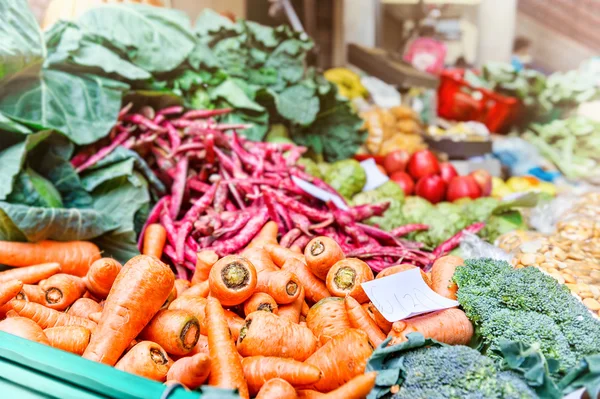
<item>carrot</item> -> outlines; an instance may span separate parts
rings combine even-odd
[[[118,275],[105,302],[100,321],[82,357],[110,365],[114,365],[132,340],[139,334],[161,307],[173,288],[175,278],[173,273],[167,265],[161,262],[157,258],[145,255],[140,255],[129,260]]]
[[[395,266],[389,267],[379,272],[376,278],[377,279],[385,277],[402,272],[412,269],[417,268],[417,266],[410,264],[401,264]],[[428,274],[421,270],[421,275],[426,284],[431,287],[431,280]]]
[[[191,285],[189,281],[182,279],[176,279],[174,285],[174,286],[176,293],[176,298],[180,296],[184,291],[188,289]]]
[[[201,297],[194,297],[189,295],[179,297],[170,304],[168,308],[170,310],[183,310],[188,312],[193,315],[197,319],[199,323],[200,333],[205,335],[207,331],[205,313],[206,299]]]
[[[252,295],[257,285],[257,275],[254,266],[245,258],[235,255],[229,255],[216,262],[211,269],[209,276],[210,295],[217,299],[225,306],[234,306],[242,303]]]
[[[174,362],[167,374],[167,380],[173,380],[181,383],[190,389],[195,389],[201,386],[208,378],[210,371],[210,360],[208,355],[203,353],[199,353],[192,356],[182,358]]]
[[[192,349],[188,355],[192,356],[199,353],[203,353],[207,355],[209,355],[208,339],[206,335],[200,335],[197,344]]]
[[[362,399],[366,397],[374,387],[377,374],[376,372],[371,372],[359,375],[358,375],[340,387],[322,396],[322,399]]]
[[[89,291],[86,291],[82,298],[92,299],[93,300],[97,302],[100,302],[101,300],[92,295]]]
[[[85,285],[82,278],[66,274],[60,273],[54,275],[38,284],[44,293],[44,301],[42,304],[50,308],[58,310],[64,310],[78,299],[82,297],[85,292]]]
[[[371,302],[368,303],[368,308],[371,313],[373,316],[373,318],[378,326],[383,332],[387,334],[391,330],[392,326],[392,323],[387,320]]]
[[[0,322],[0,331],[2,331],[26,339],[47,345],[51,345],[49,341],[41,327],[33,321],[27,318],[21,317],[10,317]]]
[[[349,320],[352,327],[366,332],[370,342],[373,347],[376,347],[385,340],[386,336],[380,329],[375,321],[371,318],[367,312],[355,299],[348,295],[345,299],[345,305]]]
[[[63,272],[69,274],[83,277],[87,272],[91,263],[100,258],[100,251],[96,245],[90,242],[82,241],[61,242],[53,241],[43,241],[36,243],[28,243],[4,241],[0,241],[0,263],[8,266],[19,267],[27,266],[51,262],[56,262],[60,264]]]
[[[319,340],[320,344],[323,345],[333,337],[343,332],[351,327],[343,298],[331,297],[322,300],[315,304],[309,311],[306,320],[308,327]]]
[[[316,276],[322,280],[326,279],[329,269],[337,262],[345,258],[343,251],[337,242],[328,237],[320,236],[312,239],[305,248],[304,253],[308,267],[313,273]]]
[[[247,248],[261,247],[267,244],[277,244],[277,238],[279,229],[277,223],[273,221],[268,221],[262,228],[252,240],[248,245]]]
[[[59,327],[54,327],[46,329],[44,331],[52,347],[76,354],[77,355],[82,355],[89,342],[91,334],[90,330],[81,326],[63,326]]]
[[[28,302],[21,300],[14,299],[9,302],[10,307],[22,317],[25,317],[30,319],[37,323],[42,329],[61,326],[82,326],[87,328],[93,332],[96,327],[96,323],[91,320],[71,315],[54,310],[37,303],[32,302]]]
[[[305,363],[313,365],[320,369],[322,373],[322,377],[313,387],[317,390],[323,392],[328,392],[341,386],[349,381],[356,376],[363,373],[366,365],[367,360],[370,356],[373,350],[369,343],[367,334],[362,331],[354,329],[349,329],[334,337],[305,361]]]
[[[177,297],[177,291],[175,285],[174,285],[172,289],[164,303],[161,307],[161,309],[167,309],[170,305]]]
[[[11,309],[6,312],[6,316],[7,318],[14,317],[20,317],[15,311]]]
[[[300,286],[300,293],[294,302],[288,305],[283,305],[279,307],[278,312],[279,317],[294,323],[299,323],[300,319],[302,306],[305,304],[304,299],[304,288]]]
[[[122,265],[117,261],[111,258],[102,258],[92,263],[84,279],[86,287],[91,294],[97,298],[104,299],[108,296],[110,290],[117,276],[122,269]]]
[[[17,294],[15,298],[21,300],[43,304],[45,304],[45,296],[43,290],[37,285],[23,284],[21,291]]]
[[[268,253],[262,248],[256,247],[243,251],[242,256],[249,260],[255,268],[257,272],[257,283],[256,290],[268,294],[279,304],[287,304],[291,303],[297,298],[299,293],[298,289],[300,282],[296,275],[288,271],[281,271],[272,261]]]
[[[426,338],[430,338],[445,343],[453,345],[466,345],[470,342],[474,332],[472,324],[463,311],[457,308],[451,308],[436,312],[413,317],[409,319],[395,322],[388,336],[394,337],[390,344],[394,344],[406,341],[406,334],[413,332],[419,332]]]
[[[268,252],[260,247],[255,247],[251,248],[246,248],[240,255],[249,260],[253,265],[258,274],[264,271],[276,271],[280,269],[278,268],[272,260]]]
[[[23,286],[23,282],[19,280],[11,280],[13,281],[4,282],[0,284],[0,306],[4,305],[15,297],[21,290]]]
[[[46,263],[37,265],[15,268],[1,272],[0,273],[0,284],[12,280],[19,280],[23,282],[23,284],[34,284],[46,279],[55,274],[60,272],[61,268],[59,263]]]
[[[248,384],[249,391],[251,395],[255,395],[267,381],[273,378],[281,378],[296,387],[308,386],[315,383],[321,378],[319,369],[313,366],[291,359],[276,357],[253,356],[243,358],[242,363],[245,378]]]
[[[98,303],[91,299],[87,298],[80,298],[73,303],[66,313],[70,315],[76,316],[84,318],[88,318],[90,314],[102,311],[102,307]]]
[[[154,256],[159,259],[161,258],[166,241],[167,235],[167,231],[162,225],[157,223],[154,223],[147,226],[144,234],[142,254]]]
[[[210,292],[210,286],[208,280],[207,280],[200,283],[193,285],[182,293],[179,297],[196,297],[207,298]]]
[[[305,298],[314,303],[330,296],[330,294],[325,284],[321,280],[314,276],[305,263],[295,258],[291,258],[283,264],[282,269],[290,272],[296,275],[303,286],[305,290]]]
[[[255,292],[244,304],[244,313],[246,316],[251,313],[255,311],[265,311],[273,313],[278,315],[278,306],[274,299],[269,295],[262,292]]]
[[[278,267],[282,267],[286,260],[290,258],[296,259],[306,264],[305,257],[301,254],[295,253],[289,249],[274,243],[269,243],[264,245],[264,248],[267,252],[273,261]]]
[[[225,309],[224,311],[228,326],[229,326],[232,338],[234,342],[237,342],[241,329],[244,325],[244,319],[239,316],[235,313],[229,310]]]
[[[219,258],[216,252],[211,250],[204,250],[197,253],[196,270],[195,268],[194,274],[191,281],[191,284],[194,285],[202,282],[208,280],[209,274],[212,267],[219,259]]]
[[[301,316],[306,317],[310,309],[305,300],[302,304],[301,312]]]
[[[92,321],[97,324],[99,323],[102,317],[102,313],[101,311],[99,312],[90,313],[88,316],[88,318]]]
[[[257,394],[256,399],[297,399],[297,394],[293,387],[286,381],[280,378],[273,378],[266,382]]]
[[[197,342],[200,333],[200,329],[198,319],[190,313],[184,310],[167,310],[166,309],[158,312],[152,319],[140,334],[140,338],[154,342],[160,345],[169,354],[183,356],[190,352]]]
[[[244,325],[241,329],[237,345],[238,352],[243,356],[254,356],[258,355],[267,356],[275,356],[289,358],[302,361],[309,357],[315,350],[317,346],[317,340],[309,329],[280,318],[270,313],[261,311],[252,313],[246,317]]]
[[[292,245],[289,249],[293,252],[294,252],[298,254],[302,254],[302,248],[300,246],[296,245]]]
[[[374,279],[374,275],[370,267],[364,262],[358,259],[353,258],[349,258],[338,261],[334,264],[328,272],[326,283],[328,289],[334,296],[343,297],[349,295],[355,298],[359,303],[363,303],[369,300],[361,285],[363,283]]]
[[[299,390],[298,389],[297,394],[298,399],[322,399],[326,394],[313,390]]]
[[[245,399],[249,399],[248,387],[245,381],[241,362],[236,350],[234,342],[230,338],[230,332],[223,309],[217,298],[209,297],[207,302],[206,309],[208,332],[208,342],[211,364],[211,370],[209,380],[209,385],[215,386],[223,388],[238,389],[241,397]]]
[[[439,258],[435,261],[430,272],[431,276],[431,283],[430,287],[438,294],[445,297],[453,300],[457,299],[456,294],[458,287],[452,280],[456,268],[464,264],[464,260],[459,257],[450,255]]]
[[[115,368],[127,372],[158,381],[165,381],[169,368],[172,366],[173,362],[161,346],[153,342],[147,341],[141,341],[130,350],[116,363]]]

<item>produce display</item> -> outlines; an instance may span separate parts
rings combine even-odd
[[[552,197],[558,193],[555,185],[551,183],[539,180],[538,178],[531,176],[513,176],[505,181],[497,177],[492,177],[492,187],[491,196],[500,199],[513,194],[533,192],[542,193]]]

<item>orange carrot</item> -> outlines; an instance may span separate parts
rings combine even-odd
[[[102,312],[102,307],[98,303],[91,299],[87,298],[80,298],[72,304],[70,308],[66,312],[67,314],[84,318],[88,318],[91,313]]]
[[[217,299],[225,306],[234,306],[242,303],[252,295],[257,285],[257,276],[255,268],[247,259],[240,256],[230,255],[221,259],[214,264],[209,275],[210,294]]]
[[[173,380],[181,383],[190,389],[195,389],[201,386],[208,378],[210,371],[210,360],[208,355],[203,353],[199,353],[192,356],[182,358],[174,362],[167,374],[167,380]]]
[[[267,252],[273,261],[278,267],[282,267],[286,260],[290,258],[296,259],[306,264],[305,257],[301,254],[295,253],[289,249],[274,243],[269,243],[264,245],[264,248]]]
[[[108,296],[110,290],[117,276],[122,269],[122,265],[117,261],[111,258],[103,258],[92,263],[84,280],[87,288],[90,293],[97,298],[104,299]]]
[[[85,292],[85,285],[82,278],[66,274],[60,273],[52,276],[38,284],[44,293],[44,301],[42,304],[50,308],[58,310],[64,310],[78,299],[82,297]]]
[[[460,257],[448,255],[437,259],[434,263],[431,270],[431,287],[436,293],[449,299],[456,300],[456,293],[459,287],[451,280],[457,267],[464,265],[464,260]]]
[[[369,310],[373,316],[373,318],[378,326],[383,332],[387,334],[391,330],[392,326],[392,323],[387,320],[371,302],[369,302],[368,305]]]
[[[27,318],[21,317],[10,317],[0,322],[0,331],[1,331],[33,341],[47,345],[51,345],[49,341],[41,327],[33,321]]]
[[[102,317],[102,312],[93,312],[95,313],[90,313],[88,316],[89,319],[95,323],[99,323]]]
[[[128,346],[125,352],[128,352],[140,342],[136,339],[135,339],[131,341]]]
[[[305,248],[304,253],[308,267],[313,273],[316,276],[322,280],[326,279],[329,269],[337,262],[345,258],[343,251],[337,242],[328,237],[320,236],[312,239]]]
[[[356,376],[364,373],[366,363],[373,350],[369,343],[367,334],[362,331],[354,329],[349,329],[334,337],[305,361],[305,363],[313,365],[320,369],[322,373],[322,377],[318,382],[314,384],[314,389],[323,392],[328,392],[341,386],[349,381]]]
[[[86,291],[82,298],[92,299],[93,300],[100,303],[101,300],[92,295],[89,291]],[[84,283],[85,281],[85,276],[84,278]]]
[[[176,298],[180,296],[184,291],[188,289],[191,285],[189,281],[182,279],[176,279],[174,285],[174,287],[176,291]]]
[[[158,312],[152,319],[140,334],[140,338],[158,343],[168,354],[183,356],[190,352],[197,342],[200,333],[200,329],[198,319],[190,313],[184,310],[169,310],[165,309]]]
[[[15,298],[21,300],[43,304],[45,304],[45,294],[43,290],[37,285],[23,284],[21,291],[17,294]]]
[[[12,317],[20,317],[15,311],[11,309],[6,312],[6,316],[7,318]]]
[[[90,330],[81,326],[62,326],[60,327],[54,327],[46,329],[44,331],[52,347],[79,355],[82,355],[89,342],[91,334]]]
[[[85,358],[110,365],[114,365],[132,340],[139,334],[157,312],[166,300],[174,285],[175,276],[169,267],[154,257],[143,255],[139,255],[127,262],[118,275],[107,298],[102,312],[102,316],[97,328],[92,335],[89,345],[83,355]]]
[[[249,260],[253,265],[258,274],[264,271],[276,271],[280,269],[273,262],[268,252],[260,247],[255,247],[251,248],[246,248],[240,255]]]
[[[169,368],[172,366],[173,362],[161,346],[153,342],[147,341],[141,341],[130,350],[116,363],[115,368],[127,372],[161,382],[165,381]]]
[[[208,355],[209,355],[208,338],[204,335],[200,335],[197,343],[188,355],[192,356],[196,354],[201,353]]]
[[[207,302],[206,309],[208,332],[208,342],[211,364],[211,370],[209,380],[210,385],[219,387],[239,390],[239,395],[244,399],[249,399],[248,387],[245,381],[241,362],[236,350],[234,342],[230,338],[230,332],[223,309],[217,298],[209,297]]]
[[[46,279],[55,274],[60,272],[61,268],[59,263],[46,263],[37,265],[15,268],[0,272],[0,284],[12,280],[19,280],[23,282],[23,284],[34,284]]]
[[[322,300],[317,303],[309,310],[306,321],[308,327],[319,341],[322,346],[333,337],[343,332],[351,327],[343,298],[334,297],[330,297]]]
[[[358,375],[340,387],[332,391],[321,397],[323,399],[362,399],[366,397],[374,387],[377,374],[376,372],[370,372],[364,374]]]
[[[37,323],[40,327],[44,329],[52,327],[65,326],[74,326],[79,325],[87,328],[93,332],[97,324],[89,319],[74,316],[51,309],[37,303],[13,299],[8,304],[19,316],[28,318]]]
[[[390,342],[393,344],[406,341],[406,334],[413,332],[420,332],[425,338],[429,338],[452,345],[466,345],[470,342],[474,332],[472,324],[463,311],[457,308],[451,308],[436,312],[413,317],[409,319],[395,322],[389,335],[395,338]]]
[[[252,313],[246,317],[244,325],[241,329],[237,345],[238,352],[243,356],[273,356],[289,358],[302,361],[309,357],[315,351],[317,344],[317,340],[308,328],[299,325],[280,318],[270,313],[261,311]]]
[[[165,228],[160,224],[155,223],[148,225],[144,233],[143,246],[142,254],[154,256],[159,259],[162,257],[163,250],[166,242],[167,236],[167,232]]]
[[[389,267],[379,272],[376,278],[378,279],[402,272],[412,269],[417,268],[417,266],[410,264],[402,264],[390,267]],[[426,284],[431,287],[431,281],[429,275],[421,270],[421,275]]]
[[[0,284],[0,306],[4,305],[15,297],[21,290],[23,286],[23,282],[19,280],[11,280],[13,281],[4,282]]]
[[[278,315],[278,306],[274,299],[269,295],[262,292],[255,292],[244,304],[244,313],[246,316],[251,313],[255,311],[267,311]]]
[[[170,305],[177,297],[177,290],[174,285],[169,295],[165,301],[165,302],[161,307],[161,309],[167,309]]]
[[[229,310],[225,309],[224,311],[228,326],[229,326],[232,338],[234,342],[237,342],[241,329],[244,325],[244,319],[239,316],[235,313]]]
[[[209,275],[212,267],[219,259],[217,253],[211,250],[203,250],[197,253],[196,268],[190,284],[194,285],[200,283],[204,281],[208,280]]]
[[[313,390],[299,390],[298,389],[297,394],[298,399],[322,399],[326,394]]]
[[[321,373],[319,369],[313,366],[291,359],[276,357],[253,356],[243,358],[242,363],[244,372],[244,376],[248,384],[249,391],[251,395],[255,395],[267,381],[273,378],[280,378],[286,381],[295,387],[307,386],[316,383],[320,378]]]
[[[43,241],[36,243],[28,243],[4,241],[0,241],[0,264],[16,267],[20,267],[52,262],[56,262],[60,264],[63,272],[69,274],[83,277],[87,272],[91,263],[100,258],[100,252],[97,246],[91,242],[81,241],[62,242],[50,241]]]
[[[277,223],[273,221],[268,221],[259,232],[252,240],[248,245],[247,248],[261,247],[267,244],[277,244],[277,238],[279,229]]]
[[[349,295],[353,297],[360,303],[368,302],[368,298],[361,285],[363,283],[374,279],[373,273],[370,267],[364,262],[358,259],[352,258],[348,258],[339,261],[332,266],[327,275],[326,285],[328,289],[334,296],[343,297]]]
[[[293,387],[286,381],[280,378],[273,378],[266,382],[257,394],[256,399],[297,399],[297,394]]]
[[[302,304],[301,312],[301,316],[306,317],[310,309],[310,308],[306,302],[305,300]]]
[[[330,294],[325,284],[312,274],[305,263],[292,257],[283,264],[282,269],[290,272],[296,275],[303,286],[305,290],[305,298],[312,302],[316,302],[330,296]]]
[[[302,254],[303,252],[301,247],[296,245],[292,245],[290,248],[291,251],[296,253],[298,254]]]
[[[242,254],[245,258],[249,260],[255,268],[257,272],[257,283],[256,290],[268,294],[279,304],[288,304],[293,302],[298,296],[299,292],[298,290],[300,282],[296,275],[288,271],[282,271],[274,264],[265,250],[261,248],[255,247],[256,248],[246,249]]]
[[[205,313],[206,299],[201,297],[194,297],[189,295],[179,297],[170,304],[168,308],[170,310],[183,310],[188,312],[193,315],[197,319],[199,323],[200,333],[206,335],[207,331]]]
[[[179,297],[187,297],[185,296],[196,297],[207,298],[210,292],[210,288],[209,281],[207,280],[200,283],[193,285],[182,293]]]
[[[279,307],[278,314],[280,318],[287,320],[294,323],[299,323],[301,314],[301,310],[304,303],[304,288],[300,286],[300,293],[294,302],[288,305],[283,305]]]
[[[345,305],[349,320],[352,327],[366,332],[370,342],[373,347],[376,347],[385,340],[386,336],[380,329],[376,323],[353,297],[347,296],[345,299]]]

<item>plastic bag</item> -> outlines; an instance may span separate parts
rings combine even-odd
[[[509,262],[513,259],[513,255],[491,244],[486,242],[474,234],[465,232],[460,244],[460,250],[461,254],[464,259],[477,258],[489,258],[497,260],[503,260]]]

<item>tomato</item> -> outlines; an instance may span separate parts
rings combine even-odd
[[[472,199],[478,198],[482,195],[481,189],[474,178],[470,176],[458,176],[452,179],[448,187],[447,198],[448,201],[454,201],[459,199],[468,197]]]
[[[413,154],[409,161],[408,166],[408,172],[416,181],[424,177],[431,175],[436,175],[440,173],[440,169],[439,164],[437,159],[433,153],[427,150],[422,150]]]
[[[436,175],[431,175],[420,178],[416,186],[416,193],[417,195],[426,199],[430,202],[434,204],[443,201],[446,194],[446,184],[440,176]]]
[[[469,174],[475,179],[480,188],[482,196],[489,196],[492,191],[492,177],[488,171],[480,169]]]
[[[404,172],[408,163],[410,156],[406,151],[401,150],[397,150],[387,154],[384,159],[383,164],[384,168],[386,169],[388,174],[392,174],[396,172]]]
[[[399,171],[391,174],[390,179],[398,184],[403,190],[405,195],[409,196],[413,194],[415,185],[413,180],[406,172]]]
[[[452,164],[448,162],[444,162],[439,164],[440,170],[440,175],[446,184],[449,184],[453,177],[459,176],[456,170]]]

